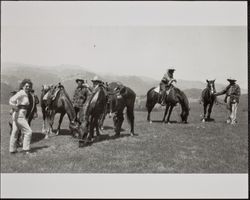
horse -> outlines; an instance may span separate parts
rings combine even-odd
[[[45,100],[43,99],[45,94],[51,89],[53,85],[52,84],[50,85],[42,85],[41,95],[40,98],[40,102],[42,114],[43,120],[42,133],[45,133],[46,131],[46,123],[47,119],[46,117],[50,114],[47,111],[47,104]]]
[[[37,96],[37,95],[34,94],[34,92],[28,94],[29,104],[27,108],[27,112],[26,117],[27,120],[29,125],[31,125],[31,121],[33,120],[35,116],[34,115],[37,111],[37,104],[39,104],[39,100]],[[22,134],[20,130],[18,134],[17,144],[18,146],[22,146],[23,135]],[[10,135],[12,131],[12,122],[9,122],[10,130]],[[17,92],[18,91],[14,91],[10,93],[13,95],[17,93]],[[11,109],[10,113],[11,115],[13,111]]]
[[[178,88],[171,85],[168,91],[168,93],[165,97],[164,100],[166,104],[166,107],[162,121],[163,122],[169,123],[170,121],[170,117],[173,109],[177,104],[178,102],[181,106],[181,110],[182,109],[180,116],[182,121],[182,123],[187,123],[187,119],[189,114],[190,107],[189,109],[189,102],[187,97],[183,91],[182,91]],[[156,90],[155,92],[156,87],[152,87],[147,93],[146,107],[148,112],[147,119],[151,124],[152,122],[150,116],[150,114],[156,103],[159,103],[160,95]],[[166,122],[165,119],[168,112],[168,116]]]
[[[126,107],[126,111],[127,119],[130,125],[130,135],[133,136],[135,135],[134,130],[134,106],[136,97],[136,93],[130,88],[126,86],[124,86],[116,82],[112,82],[107,85],[108,95],[108,100],[106,108],[105,113],[102,117],[101,122],[100,120],[100,125],[102,125],[104,121],[106,115],[109,113],[110,118],[112,113],[114,113],[113,119],[115,130],[115,135],[118,136],[120,135],[122,124],[124,120],[123,113],[123,112]]]
[[[60,135],[60,129],[63,118],[66,113],[68,117],[70,122],[69,127],[71,132],[74,137],[78,132],[79,125],[76,119],[76,114],[71,101],[70,100],[69,96],[64,88],[64,86],[59,83],[59,84],[51,86],[51,87],[48,91],[43,97],[43,102],[44,101],[46,106],[45,119],[46,117],[49,123],[49,130],[44,134],[46,134],[45,139],[47,139],[52,132],[55,115],[60,112],[60,117],[56,133],[56,135]]]
[[[82,109],[80,109],[79,115],[79,119],[81,123],[79,129],[80,134],[79,137],[79,147],[83,147],[85,143],[86,144],[90,144],[93,140],[94,134],[94,129],[96,129],[96,135],[98,136],[100,135],[99,128],[99,123],[100,119],[105,111],[106,106],[107,102],[107,94],[106,90],[104,86],[100,84],[95,89],[94,87],[94,91],[87,96],[87,100]]]
[[[202,122],[208,121],[212,120],[210,116],[211,116],[212,109],[214,104],[216,100],[216,96],[215,95],[216,91],[215,86],[215,80],[206,80],[207,84],[206,88],[203,90],[202,90],[200,103],[203,103],[203,115]],[[208,108],[207,110],[207,106],[209,106]]]

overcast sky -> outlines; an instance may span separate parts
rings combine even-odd
[[[18,62],[37,65],[56,65],[65,64],[82,66],[87,69],[99,73],[110,73],[118,75],[132,75],[145,76],[160,80],[168,67],[176,68],[175,77],[179,79],[204,81],[208,79],[216,79],[218,83],[227,83],[226,78],[235,77],[243,88],[247,88],[247,18],[247,2],[241,2],[136,2],[66,2],[62,1],[52,2],[2,2],[1,19],[1,62]]]

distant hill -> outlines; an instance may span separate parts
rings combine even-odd
[[[91,79],[97,74],[102,80],[106,82],[119,81],[132,89],[136,92],[137,96],[145,96],[148,90],[153,87],[158,85],[160,80],[155,80],[151,78],[147,77],[131,76],[107,75],[100,75],[90,71],[80,66],[76,65],[43,66],[38,66],[16,63],[1,63],[1,103],[7,103],[8,95],[9,92],[18,88],[19,82],[25,78],[30,78],[33,82],[36,93],[40,96],[41,90],[43,84],[55,84],[61,82],[65,86],[66,90],[71,97],[76,86],[75,79],[81,77],[88,81],[91,85]],[[199,81],[177,80],[176,86],[182,90],[187,94],[188,98],[195,99],[200,98],[201,90],[206,87],[206,83]],[[227,85],[220,84],[216,84],[217,92]],[[242,90],[242,93],[246,93],[246,90]]]
[[[14,89],[13,87],[5,83],[1,82],[1,103],[3,103],[7,104],[9,100],[10,96],[11,98],[11,93]]]

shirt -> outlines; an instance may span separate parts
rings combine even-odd
[[[219,95],[227,94],[225,95],[230,97],[230,101],[237,101],[235,102],[239,103],[239,99],[241,94],[241,90],[238,84],[236,84],[230,85],[232,84],[228,85],[225,89],[220,92],[217,93],[217,97]]]
[[[16,107],[14,106],[25,105],[29,105],[29,99],[27,93],[23,90],[18,91],[15,95],[14,95],[10,98],[9,103],[11,106]],[[13,116],[14,118],[19,117],[24,117],[25,119],[27,111],[28,110],[20,108],[22,109],[18,109],[18,111],[13,112]]]

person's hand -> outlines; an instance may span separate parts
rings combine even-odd
[[[12,106],[13,111],[16,111],[14,112],[18,111],[18,107],[16,106]]]

